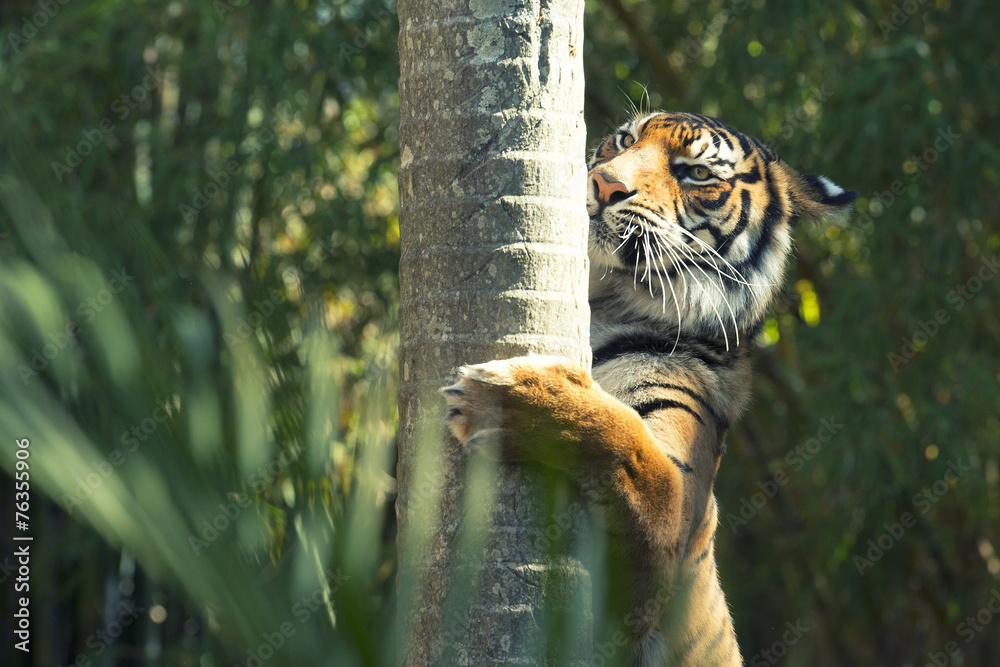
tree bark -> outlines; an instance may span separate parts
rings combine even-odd
[[[589,654],[589,580],[578,559],[560,554],[552,539],[576,536],[583,523],[581,506],[562,488],[553,492],[545,471],[505,465],[491,471],[444,434],[443,401],[435,390],[449,382],[458,366],[533,352],[561,355],[589,367],[589,312],[587,300],[585,127],[583,121],[583,1],[573,0],[399,0],[400,89],[401,375],[397,517],[399,521],[399,620],[402,631],[400,664],[539,664],[556,654],[578,660]],[[549,611],[556,607],[576,613],[553,621]],[[555,636],[574,647],[571,652],[552,646]]]

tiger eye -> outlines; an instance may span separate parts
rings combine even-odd
[[[707,179],[711,175],[708,169],[702,166],[694,166],[691,171],[693,177],[698,180],[703,180]]]

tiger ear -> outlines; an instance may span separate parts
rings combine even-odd
[[[813,220],[826,219],[836,224],[844,223],[850,215],[852,204],[860,192],[845,190],[824,176],[818,175],[795,173],[795,177],[791,181],[790,193],[793,204],[795,217],[799,219]]]

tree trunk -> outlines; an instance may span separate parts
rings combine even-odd
[[[578,559],[561,553],[560,539],[577,535],[582,522],[582,507],[564,487],[553,490],[545,470],[506,465],[489,470],[481,457],[466,454],[443,430],[443,401],[435,390],[447,384],[458,366],[533,352],[560,355],[589,366],[585,192],[585,127],[583,121],[583,0],[399,0],[401,77],[400,81],[401,378],[397,516],[399,520],[399,619],[402,631],[400,664],[533,664],[551,657],[585,659],[591,649],[589,581]],[[555,638],[574,647],[569,652],[554,646]],[[549,614],[555,607],[571,611],[570,617]]]

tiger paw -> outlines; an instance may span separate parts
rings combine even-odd
[[[446,422],[451,432],[462,444],[475,449],[488,449],[481,446],[489,442],[495,442],[500,434],[501,411],[501,396],[494,378],[484,365],[466,366],[459,369],[460,376],[457,382],[440,390],[445,397],[447,405]]]
[[[453,435],[465,445],[494,460],[508,461],[537,460],[551,463],[543,446],[560,438],[554,435],[566,430],[559,425],[557,413],[570,402],[578,399],[573,390],[589,387],[591,383],[589,375],[563,358],[534,355],[462,367],[458,382],[441,390],[447,401],[446,421]]]

